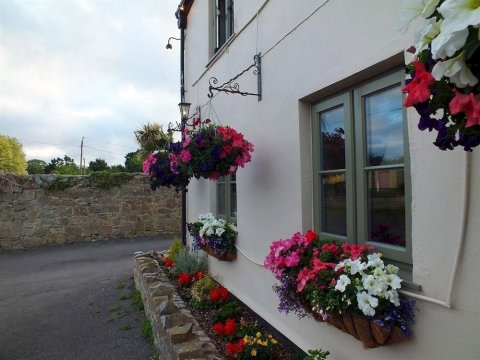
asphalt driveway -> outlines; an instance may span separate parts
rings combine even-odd
[[[132,307],[130,298],[133,291],[132,268],[132,259],[134,251],[162,250],[169,247],[171,239],[123,240],[108,242],[74,244],[61,247],[47,248],[4,254],[0,254],[0,360],[57,360],[152,359],[152,347],[143,336],[143,314]]]

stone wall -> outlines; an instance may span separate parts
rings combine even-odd
[[[24,176],[0,175],[0,251],[31,248],[48,245],[64,244],[74,242],[157,236],[167,234],[179,234],[181,226],[181,195],[176,193],[173,189],[163,188],[154,191],[150,189],[148,176],[139,173],[133,175],[122,184],[108,189],[99,189],[89,176],[66,176],[44,175]],[[69,184],[62,190],[58,190],[58,182]]]

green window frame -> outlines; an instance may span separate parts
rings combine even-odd
[[[223,176],[218,179],[216,183],[216,211],[217,217],[236,224],[237,218],[237,195],[236,180],[236,176],[237,175],[233,174],[228,176]]]
[[[407,280],[411,280],[412,256],[411,227],[411,196],[408,136],[405,110],[402,105],[403,97],[401,90],[405,75],[401,69],[393,73],[385,74],[355,86],[312,105],[312,115],[314,190],[314,228],[322,237],[360,244],[372,244],[385,256],[388,261],[400,267],[402,274]]]

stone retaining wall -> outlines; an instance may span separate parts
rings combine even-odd
[[[200,360],[219,360],[224,359],[219,354],[210,339],[201,328],[196,320],[178,295],[175,289],[150,253],[137,253],[134,257],[133,262],[134,278],[136,287],[141,293],[146,315],[151,323],[155,346],[159,352],[162,360],[181,360],[185,359]]]
[[[181,226],[181,195],[176,193],[173,189],[163,188],[154,191],[150,189],[148,176],[138,173],[122,185],[106,190],[95,187],[88,176],[65,176],[45,175],[23,176],[0,175],[0,251],[31,248],[48,245],[55,245],[76,242],[142,237],[150,237],[168,234],[179,234]],[[68,181],[68,187],[62,190],[47,190],[60,179]]]

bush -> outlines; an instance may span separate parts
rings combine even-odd
[[[192,250],[187,249],[189,248],[182,247],[175,256],[174,259],[175,266],[173,272],[177,275],[181,273],[194,275],[199,272],[206,272],[208,267],[207,256],[205,253]]]
[[[178,238],[175,238],[172,242],[172,243],[167,253],[167,258],[171,259],[173,260],[181,249],[183,248],[183,245]]]
[[[214,316],[214,322],[224,322],[228,319],[231,318],[235,319],[239,319],[241,315],[241,312],[239,306],[234,302],[228,302],[221,307]]]
[[[215,288],[219,286],[217,282],[213,278],[209,276],[205,276],[205,277],[195,282],[192,287],[191,292],[191,297],[190,302],[191,306],[197,309],[205,309],[211,307],[210,296],[210,291]]]

